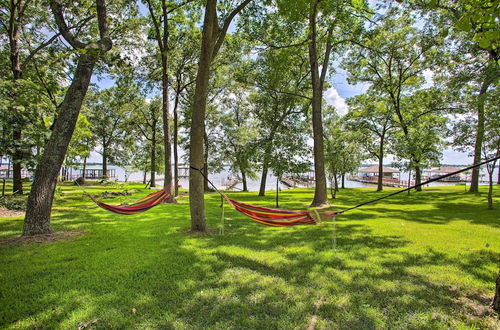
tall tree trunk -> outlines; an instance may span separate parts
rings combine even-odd
[[[258,196],[265,196],[266,186],[267,177],[268,173],[268,161],[265,156],[262,170],[262,174],[261,179],[259,192]]]
[[[82,183],[85,183],[86,172],[87,164],[87,157],[84,158],[82,173]]]
[[[153,129],[152,136],[151,163],[151,168],[150,177],[151,175],[150,183],[150,187],[156,187],[156,176],[155,178],[156,170],[156,142],[157,144],[156,137],[156,129],[155,131],[156,126],[156,122],[153,121]]]
[[[86,94],[97,58],[82,53],[79,58],[75,74],[71,84],[61,105],[58,117],[54,124],[54,128],[41,157],[35,173],[35,179],[32,185],[27,204],[27,209],[24,222],[23,232],[23,236],[51,233],[50,218],[51,209],[57,178],[76,124],[83,100]]]
[[[331,198],[334,199],[336,198],[336,194],[334,180],[333,176],[331,177],[330,178],[330,188]]]
[[[344,172],[341,176],[341,188],[344,189],[345,187],[345,174]]]
[[[206,103],[208,95],[208,84],[210,73],[210,65],[213,57],[214,39],[217,31],[216,0],[207,0],[206,4],[203,27],[201,49],[196,80],[196,84],[193,102],[190,135],[190,162],[189,187],[190,203],[191,225],[191,230],[197,232],[206,232],[207,228],[205,218],[204,195],[204,180],[202,175],[199,171],[205,166],[204,151],[205,118],[206,108]]]
[[[264,156],[263,158],[262,173],[259,192],[258,196],[265,196],[266,186],[267,177],[268,173],[270,158],[272,141],[268,143],[270,144],[266,147]]]
[[[421,183],[421,169],[419,165],[415,166],[415,185],[417,185]],[[422,186],[419,186],[414,189],[417,191],[422,191]]]
[[[379,149],[379,154],[378,161],[379,159],[378,166],[378,173],[377,188],[377,192],[383,191],[383,168],[384,148],[384,135],[380,138]]]
[[[232,20],[251,0],[245,0],[238,5],[233,11],[228,14],[224,21],[222,28],[218,27],[217,10],[217,0],[206,0],[200,56],[196,80],[195,90],[193,100],[190,136],[190,169],[189,182],[191,225],[191,230],[198,232],[206,232],[207,228],[205,218],[203,177],[200,172],[206,166],[204,158],[203,145],[205,130],[206,105],[208,94],[208,84],[210,76],[210,69],[211,63],[221,46],[228,28]]]
[[[173,142],[174,164],[174,196],[177,197],[179,193],[179,186],[178,184],[179,180],[178,165],[179,167],[178,160],[178,113],[179,93],[176,93],[175,98],[175,100],[173,112],[174,126],[173,137]]]
[[[243,190],[244,192],[248,192],[247,182],[246,173],[245,171],[241,171],[242,178]]]
[[[147,169],[145,168],[143,172],[143,184],[146,184],[147,182]]]
[[[12,76],[13,89],[12,98],[15,104],[17,102],[19,82],[22,76],[22,70],[20,60],[19,46],[20,30],[20,21],[22,20],[23,4],[23,0],[16,1],[18,2],[10,1],[10,18],[7,30],[9,35],[10,57]],[[12,136],[13,142],[14,140],[15,149],[11,156],[12,156],[13,169],[13,193],[23,194],[22,175],[22,165],[23,155],[18,143],[22,140],[22,133],[19,127],[20,123],[16,123]],[[14,104],[10,112],[15,113],[20,110]]]
[[[21,163],[22,159],[22,153],[17,149],[12,155],[12,163],[13,163],[12,167],[13,171],[13,193],[18,194],[23,194],[22,173],[22,167]],[[21,133],[18,129],[13,132],[13,141],[21,141]]]
[[[168,87],[168,60],[167,55],[165,50],[162,54],[162,110],[163,126],[164,148],[164,161],[165,170],[164,183],[164,190],[172,194],[171,195],[166,202],[169,203],[176,202],[173,194],[172,179],[172,168],[171,149],[172,151],[170,132],[170,117],[169,110]],[[165,16],[165,25],[168,21]],[[164,31],[165,35],[169,32]]]
[[[477,127],[475,143],[474,148],[474,156],[473,163],[477,164],[481,162],[481,153],[484,136],[485,127],[484,104],[485,106],[486,93],[491,83],[491,79],[488,74],[486,74],[483,83],[482,83],[478,97],[477,108]],[[472,170],[471,181],[470,185],[469,192],[474,193],[478,192],[479,181],[480,173],[480,169],[481,168],[477,167]]]
[[[108,160],[107,151],[107,147],[105,143],[103,145],[102,162],[102,179],[107,179],[107,164]]]
[[[312,89],[313,93],[312,102],[312,115],[313,137],[314,145],[313,149],[314,153],[315,185],[315,191],[313,200],[310,206],[320,206],[325,204],[328,202],[327,197],[326,178],[324,162],[325,162],[324,153],[323,129],[322,122],[322,105],[323,85],[319,73],[319,68],[317,55],[316,36],[316,28],[317,4],[315,1],[309,17],[309,58],[311,70]]]

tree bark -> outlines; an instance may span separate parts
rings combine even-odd
[[[247,181],[246,175],[245,171],[241,171],[242,178],[243,190],[241,191],[245,192],[248,192]]]
[[[341,179],[341,188],[344,189],[345,187],[345,174],[346,173],[342,174]]]
[[[210,74],[210,69],[211,63],[221,46],[228,28],[232,20],[251,0],[245,0],[241,3],[226,17],[222,28],[218,27],[217,10],[217,0],[207,0],[205,7],[205,11],[200,56],[197,73],[195,91],[193,99],[191,124],[190,135],[190,165],[189,186],[190,202],[191,224],[191,230],[195,232],[206,232],[207,228],[205,219],[204,196],[204,188],[203,177],[200,171],[206,166],[204,156],[203,148],[204,144],[203,142],[205,131],[206,105],[208,94],[208,85]]]
[[[378,161],[379,159],[378,170],[377,190],[377,192],[379,192],[383,191],[383,168],[384,148],[384,136],[382,135],[380,139],[379,150],[379,154]]]
[[[313,149],[314,153],[315,185],[315,191],[313,200],[310,206],[320,206],[328,203],[327,195],[326,178],[324,162],[325,162],[324,153],[323,128],[322,123],[322,106],[323,84],[320,78],[316,44],[316,26],[317,4],[315,1],[309,16],[309,58],[311,70],[312,92],[313,92],[312,103],[312,115],[313,137],[314,145]]]
[[[331,177],[330,178],[330,188],[331,198],[334,199],[336,198],[336,192],[334,186],[333,176]]]
[[[264,158],[263,166],[259,192],[258,196],[265,196],[266,186],[267,177],[268,173],[268,169],[269,165],[268,166],[269,161],[267,157],[267,155],[265,155]]]
[[[174,195],[176,198],[179,194],[179,187],[178,182],[179,180],[178,167],[178,114],[177,109],[178,111],[179,93],[176,93],[175,98],[173,113],[174,124],[173,137],[173,142],[174,164]]]
[[[19,151],[15,151],[12,156],[12,160],[13,166],[12,164],[13,174],[13,193],[16,194],[23,194],[22,173],[22,166],[20,162],[21,162],[22,158]],[[21,139],[21,132],[16,130],[13,134],[13,140],[16,141],[20,141]]]
[[[496,284],[495,293],[493,301],[492,306],[494,310],[500,313],[500,270],[496,278]]]
[[[204,154],[203,152],[204,158],[204,164],[203,171],[204,177],[203,186],[204,192],[210,192],[210,188],[208,182],[208,165],[209,149],[208,136],[205,130],[204,135]],[[206,129],[204,126],[204,130]]]
[[[102,162],[102,179],[107,179],[107,163],[108,159],[107,152],[107,147],[105,142],[103,145]]]
[[[71,84],[61,105],[58,117],[54,124],[53,132],[45,147],[35,173],[35,177],[28,200],[23,230],[23,236],[28,236],[40,234],[51,234],[50,215],[57,178],[73,133],[83,100],[86,94],[97,58],[82,53],[79,58],[75,74]]]
[[[477,109],[477,126],[475,143],[474,148],[474,156],[473,163],[477,164],[481,162],[481,155],[482,147],[484,136],[485,127],[484,104],[485,106],[486,93],[491,83],[491,79],[487,73],[483,82],[478,96]],[[469,191],[470,193],[474,193],[478,192],[480,169],[481,168],[477,167],[472,170],[471,181]]]
[[[197,73],[195,90],[192,109],[192,114],[190,134],[190,164],[189,187],[190,203],[191,225],[191,230],[195,232],[206,232],[207,228],[205,219],[204,196],[204,179],[199,170],[203,170],[205,163],[203,146],[204,146],[205,123],[206,103],[208,95],[208,84],[210,73],[210,66],[213,56],[214,38],[218,29],[216,11],[216,0],[207,0],[205,11],[202,38],[201,50]]]
[[[168,91],[168,63],[166,51],[162,56],[162,106],[163,128],[164,146],[165,160],[164,164],[165,168],[164,185],[164,190],[172,194],[165,202],[170,203],[176,202],[173,194],[172,179],[172,163],[171,150],[172,150],[170,134],[170,121]],[[167,21],[166,16],[164,21]],[[165,33],[169,33],[166,30]]]
[[[262,177],[261,178],[260,187],[258,196],[265,196],[266,186],[267,177],[268,173],[271,154],[272,147],[272,143],[274,139],[274,132],[273,130],[270,134],[268,144],[266,147],[265,152],[263,159]]]
[[[152,135],[152,139],[151,144],[152,142],[151,155],[151,168],[150,177],[151,175],[150,183],[150,187],[156,187],[156,176],[155,178],[156,170],[156,142],[157,144],[156,137],[156,123],[153,119],[153,123],[152,128],[153,126]]]
[[[415,166],[415,185],[419,185],[421,182],[421,169],[419,165]],[[414,189],[417,191],[422,191],[422,186],[419,186]]]
[[[87,162],[87,157],[84,158],[82,173],[82,183],[85,183],[86,172]]]

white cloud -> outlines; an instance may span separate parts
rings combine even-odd
[[[340,115],[345,115],[348,111],[348,106],[346,103],[344,98],[340,96],[338,92],[334,87],[330,87],[325,93],[324,96],[326,100],[326,103],[333,106],[337,111]]]

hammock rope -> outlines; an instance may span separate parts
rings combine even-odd
[[[222,198],[228,202],[233,208],[256,222],[269,226],[279,227],[301,225],[315,225],[325,219],[334,218],[333,246],[336,247],[335,226],[335,217],[346,212],[393,196],[442,179],[479,167],[496,160],[500,159],[500,155],[492,158],[456,171],[433,178],[426,181],[406,188],[359,204],[352,207],[337,211],[328,211],[324,209],[315,209],[311,210],[295,211],[262,207],[240,202],[230,198],[219,190],[208,178],[203,172],[203,168],[199,169],[190,165],[190,168],[199,172]]]

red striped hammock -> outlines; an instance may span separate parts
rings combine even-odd
[[[110,205],[102,202],[96,199],[90,195],[88,195],[96,204],[102,208],[115,213],[128,215],[129,214],[134,214],[149,210],[151,208],[161,203],[169,198],[171,195],[164,190],[161,190],[154,192],[135,202],[130,204],[116,205]]]
[[[237,201],[222,194],[223,198],[233,207],[238,211],[255,221],[263,225],[278,227],[302,225],[314,225],[321,221],[322,217],[327,218],[331,218],[336,216],[338,212],[319,210],[305,211],[295,211],[269,208],[252,205]]]
[[[321,221],[322,217],[329,218],[336,216],[339,212],[334,212],[321,210],[303,211],[295,211],[269,208],[257,206],[241,202],[230,198],[222,194],[223,198],[234,208],[254,221],[264,225],[278,227],[302,225],[314,225]],[[101,202],[90,195],[89,196],[98,206],[109,211],[120,214],[136,214],[150,209],[166,200],[171,195],[162,190],[150,194],[143,198],[133,203],[124,205],[112,205]]]

